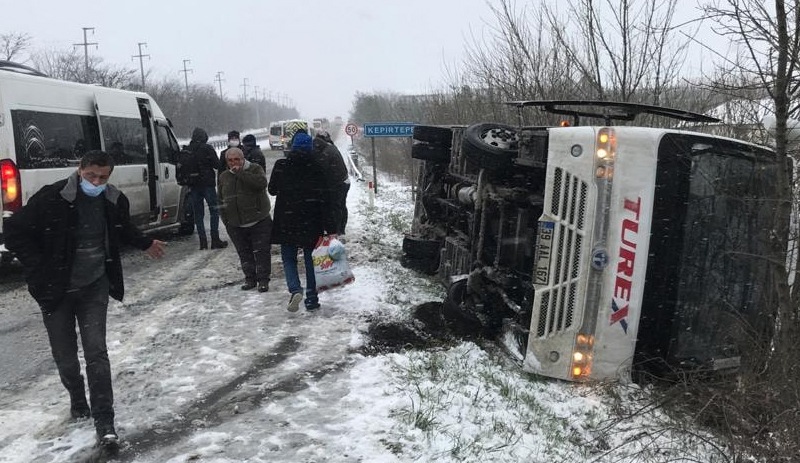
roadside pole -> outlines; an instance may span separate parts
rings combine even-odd
[[[377,194],[377,181],[376,158],[375,139],[374,136],[371,140],[372,159],[373,183],[373,190],[376,196]]]

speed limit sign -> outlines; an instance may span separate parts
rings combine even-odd
[[[354,136],[358,133],[358,129],[357,125],[352,123],[348,123],[345,127],[345,131],[346,135],[353,137]]]

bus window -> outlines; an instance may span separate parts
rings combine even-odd
[[[94,117],[81,115],[22,110],[12,110],[11,114],[15,141],[16,161],[20,169],[32,169],[76,166],[85,152],[92,150],[100,149],[99,131]]]

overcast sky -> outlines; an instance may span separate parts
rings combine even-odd
[[[1,0],[0,32],[26,32],[34,38],[33,48],[70,49],[74,43],[83,42],[83,27],[95,27],[94,34],[89,33],[87,41],[99,44],[89,49],[90,54],[100,56],[110,64],[126,65],[139,70],[137,42],[146,42],[144,68],[151,70],[153,79],[160,80],[167,76],[183,79],[183,59],[189,59],[189,82],[215,85],[216,72],[223,71],[223,92],[228,99],[240,98],[244,78],[248,80],[248,95],[252,97],[256,85],[260,95],[287,94],[305,118],[347,116],[356,91],[422,92],[439,86],[443,79],[445,65],[462,61],[471,27],[478,35],[491,15],[485,0],[305,0],[232,0],[213,2],[193,0],[108,0]]]

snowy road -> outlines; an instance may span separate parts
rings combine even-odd
[[[413,304],[442,298],[442,289],[430,279],[403,268],[398,263],[403,231],[408,229],[412,211],[410,188],[385,181],[372,209],[364,183],[355,182],[349,196],[348,251],[356,283],[321,294],[322,309],[315,313],[285,311],[288,296],[277,256],[273,256],[273,277],[268,294],[238,289],[242,279],[234,249],[198,251],[195,237],[170,239],[166,258],[154,262],[138,251],[123,256],[127,293],[124,303],[112,302],[109,308],[108,341],[114,382],[117,429],[125,445],[116,461],[143,463],[326,462],[596,462],[727,461],[724,449],[703,432],[677,423],[654,406],[649,394],[635,386],[616,385],[584,386],[531,377],[505,356],[468,342],[419,351],[411,349],[365,357],[359,350],[366,343],[368,320],[406,320]],[[38,310],[12,271],[0,279],[4,297],[0,310],[0,342],[3,373],[0,385],[0,463],[55,463],[99,461],[91,421],[68,422],[68,395],[61,385],[50,356]]]

